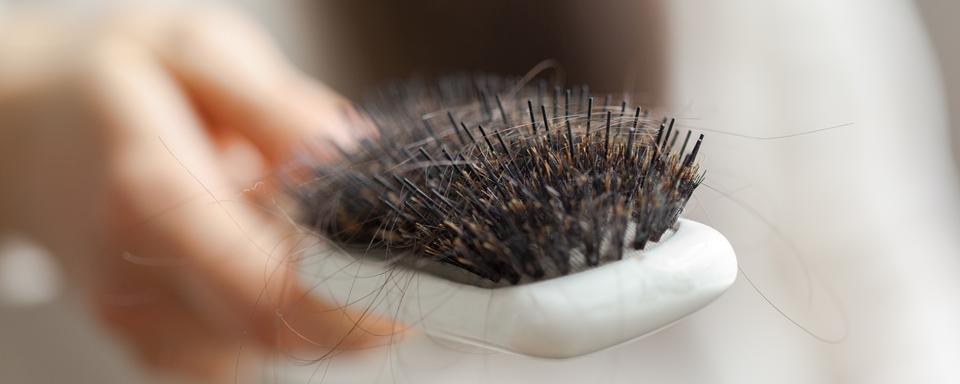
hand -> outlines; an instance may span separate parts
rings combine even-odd
[[[132,9],[85,25],[47,12],[20,13],[0,21],[0,172],[0,230],[21,232],[34,237],[60,258],[79,284],[86,288],[100,318],[127,341],[149,366],[209,378],[233,374],[240,345],[283,351],[306,346],[357,348],[377,342],[392,332],[392,324],[368,317],[357,326],[360,314],[307,298],[289,256],[299,246],[291,226],[261,207],[263,191],[240,193],[267,169],[284,161],[296,144],[306,137],[332,140],[348,148],[365,127],[346,100],[292,68],[260,29],[241,16],[222,8],[189,12],[166,9]]]

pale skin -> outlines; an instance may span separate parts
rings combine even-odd
[[[333,347],[352,349],[388,342],[396,334],[392,323],[367,317],[357,325],[361,315],[305,296],[310,287],[299,281],[291,256],[297,247],[295,227],[271,209],[268,187],[254,181],[286,160],[305,139],[351,147],[358,136],[372,134],[345,99],[299,72],[278,51],[260,27],[233,11],[217,10],[129,9],[85,23],[44,11],[11,14],[0,25],[0,230],[27,235],[49,249],[64,265],[73,283],[84,292],[98,318],[149,367],[206,379],[231,377],[240,347],[264,351],[320,350],[316,357]]]

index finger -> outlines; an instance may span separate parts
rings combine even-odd
[[[233,10],[219,7],[209,7],[185,13],[172,13],[159,17],[167,22],[138,23],[139,37],[145,40],[188,92],[211,123],[224,126],[245,136],[271,160],[282,161],[288,157],[291,148],[305,138],[329,139],[343,147],[351,147],[357,136],[371,134],[371,126],[355,112],[350,102],[322,84],[306,76],[286,59],[263,29],[249,19]]]

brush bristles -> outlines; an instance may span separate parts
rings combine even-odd
[[[595,106],[584,86],[576,97],[569,91],[547,95],[537,86],[509,90],[507,81],[490,78],[472,81],[452,80],[432,89],[418,84],[396,87],[366,109],[379,127],[380,137],[365,142],[340,164],[315,167],[315,179],[300,187],[307,224],[339,244],[386,250],[408,265],[426,267],[439,263],[465,270],[490,283],[515,284],[560,276],[622,258],[626,248],[640,249],[659,240],[675,223],[703,175],[696,161],[700,139],[688,154],[674,149],[673,120],[651,118],[639,108],[626,112],[626,104]]]

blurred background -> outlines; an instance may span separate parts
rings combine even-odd
[[[960,383],[960,174],[960,131],[952,122],[960,121],[960,48],[953,41],[960,4],[949,0],[813,1],[764,0],[698,1],[438,1],[241,1],[233,3],[264,23],[292,59],[312,75],[355,100],[389,80],[458,72],[521,74],[548,58],[559,62],[569,83],[585,82],[600,91],[640,90],[644,102],[674,112],[683,125],[711,130],[705,150],[708,177],[686,215],[717,228],[732,241],[744,272],[733,289],[712,305],[662,332],[632,343],[571,360],[553,361],[453,349],[417,335],[361,359],[333,360],[305,366],[278,356],[265,376],[252,382],[477,382],[842,383]],[[7,236],[0,252],[0,383],[60,383],[154,382],[84,309],[43,250],[23,239]],[[110,6],[104,1],[42,1],[75,10],[79,18]],[[0,0],[0,13],[29,2]]]

